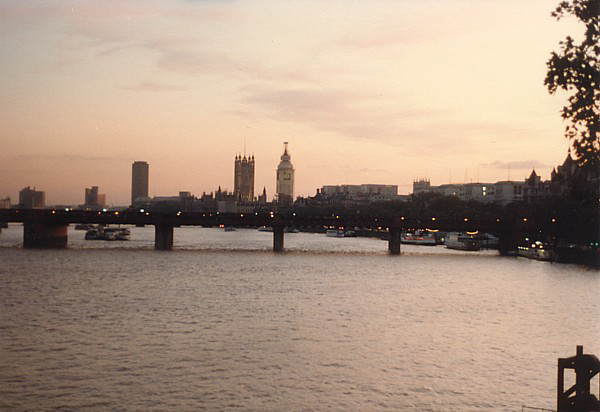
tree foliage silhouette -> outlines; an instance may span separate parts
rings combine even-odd
[[[585,33],[582,42],[577,44],[571,36],[567,36],[565,40],[560,42],[560,53],[552,52],[551,56],[547,63],[548,72],[544,83],[552,95],[560,88],[569,94],[568,103],[561,111],[562,117],[567,123],[564,135],[571,141],[580,167],[587,172],[597,177],[600,173],[600,138],[599,134],[600,124],[600,103],[598,55],[600,54],[600,0],[569,0],[561,2],[551,15],[558,20],[569,15],[574,16],[585,25]]]

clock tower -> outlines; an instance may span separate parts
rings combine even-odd
[[[276,172],[276,190],[277,200],[279,204],[286,204],[291,205],[293,201],[294,181],[294,168],[290,161],[291,158],[288,152],[288,142],[284,142],[284,152],[281,157],[281,160]]]

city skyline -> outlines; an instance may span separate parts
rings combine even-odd
[[[436,184],[469,181],[494,181],[526,178],[533,167],[545,178],[565,158],[568,145],[559,111],[566,101],[566,95],[549,96],[543,84],[548,57],[568,33],[577,37],[581,30],[572,19],[557,22],[549,15],[558,1],[494,2],[453,1],[350,3],[308,4],[234,1],[118,2],[25,1],[0,4],[1,63],[0,139],[4,148],[1,158],[0,195],[14,198],[24,186],[35,186],[47,193],[47,204],[79,204],[83,188],[93,184],[104,189],[112,205],[129,204],[131,163],[140,158],[152,165],[149,195],[169,195],[184,189],[196,194],[214,191],[219,185],[232,191],[231,157],[244,142],[257,157],[255,185],[275,194],[275,175],[282,141],[291,141],[294,157],[296,195],[306,196],[322,185],[374,183],[398,185],[400,194],[410,193],[414,179],[426,177]]]

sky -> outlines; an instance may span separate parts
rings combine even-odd
[[[560,112],[567,95],[549,95],[543,83],[549,54],[568,33],[576,37],[583,31],[574,19],[555,20],[550,15],[558,0],[333,0],[323,1],[301,0],[255,1],[229,0],[0,0],[0,199],[9,196],[17,204],[19,190],[28,185],[46,192],[46,204],[82,204],[86,187],[98,186],[110,205],[129,205],[131,190],[131,163],[142,160],[150,164],[150,196],[169,196],[187,190],[198,196],[220,188],[233,190],[233,162],[237,153],[254,154],[256,161],[255,193],[266,187],[269,199],[274,195],[276,169],[286,140],[295,170],[295,195],[308,196],[325,184],[398,184],[400,194],[411,193],[413,179],[428,178],[434,184],[525,179],[533,168],[545,179],[565,159],[568,147]]]

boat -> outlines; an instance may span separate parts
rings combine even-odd
[[[487,233],[483,233],[475,236],[476,239],[480,242],[481,248],[488,249],[498,249],[499,247],[499,238],[491,234]]]
[[[547,248],[547,245],[539,241],[537,241],[528,246],[518,246],[517,253],[518,256],[536,260],[545,261],[550,261],[554,260],[554,252],[550,249]]]
[[[357,237],[357,233],[353,230],[349,230],[351,229],[344,231],[344,237]]]
[[[299,233],[299,230],[296,228],[292,226],[293,227],[287,227],[287,225],[284,229],[284,232],[287,233]],[[272,232],[272,229],[271,230]]]
[[[100,240],[101,238],[99,235],[99,230],[97,229],[90,229],[86,231],[85,236],[85,240]]]
[[[444,244],[447,248],[451,249],[469,251],[477,251],[481,249],[481,244],[479,240],[472,236],[465,233],[450,233],[446,236]]]
[[[125,228],[119,228],[117,232],[117,240],[129,240],[130,236],[130,230]]]
[[[258,231],[263,232],[273,232],[273,228],[270,226],[262,226],[258,228]]]
[[[326,232],[326,236],[329,237],[343,238],[345,234],[344,230],[340,229],[328,229]]]
[[[235,227],[231,226],[226,226],[225,228],[224,226],[224,231],[227,232],[231,232],[236,230]]]
[[[402,244],[420,245],[429,246],[436,246],[436,241],[435,236],[431,233],[425,232],[417,230],[413,233],[408,232],[401,234],[400,239]]]
[[[79,223],[81,224],[76,224],[74,227],[75,230],[87,230],[85,231],[91,230],[96,228],[97,227],[93,224],[87,224]]]
[[[130,236],[130,232],[129,229],[123,228],[106,228],[102,226],[97,226],[99,227],[93,229],[87,230],[85,236],[85,240],[129,240]]]

